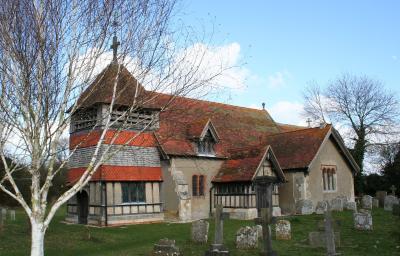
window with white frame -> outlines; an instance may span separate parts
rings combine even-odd
[[[322,169],[323,188],[323,190],[328,192],[331,191],[336,191],[336,167],[334,166],[323,166]]]
[[[210,131],[207,131],[207,132],[203,139],[199,141],[198,142],[197,147],[198,145],[198,154],[203,155],[208,155],[212,156],[215,155],[214,148],[215,143],[216,143]]]

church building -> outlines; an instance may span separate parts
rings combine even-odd
[[[73,153],[68,166],[68,184],[72,184],[79,179],[88,166],[100,139],[104,142],[98,154],[106,156],[86,187],[67,202],[67,222],[91,224],[99,226],[157,222],[165,220],[188,221],[210,217],[216,204],[222,204],[225,212],[229,212],[231,218],[252,219],[256,217],[260,209],[272,203],[274,214],[295,214],[298,204],[308,199],[315,205],[320,201],[342,196],[354,202],[354,176],[359,168],[345,146],[338,132],[329,124],[311,128],[276,123],[265,109],[261,110],[147,91],[124,66],[112,62],[78,98],[77,108],[71,115],[69,148]],[[110,110],[112,126],[101,138]],[[116,96],[113,102],[112,97],[117,74]],[[124,115],[133,103],[138,107]],[[265,201],[271,196],[272,202]]]

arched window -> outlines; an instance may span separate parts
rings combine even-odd
[[[204,196],[205,194],[205,176],[203,175],[193,175],[192,178],[192,196]]]
[[[326,191],[335,191],[336,189],[336,167],[331,167],[333,166],[327,167],[326,166],[322,168],[323,187],[323,190]]]

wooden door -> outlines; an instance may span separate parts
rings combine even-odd
[[[77,194],[78,208],[78,220],[79,224],[87,224],[88,213],[89,201],[88,195],[86,191],[82,191]]]

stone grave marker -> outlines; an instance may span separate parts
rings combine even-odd
[[[400,216],[400,204],[394,204],[392,207],[392,214],[396,216]]]
[[[328,205],[327,212],[326,210],[323,222],[319,223],[318,229],[323,231],[309,232],[309,242],[312,247],[322,247],[327,249],[327,255],[331,256],[336,255],[336,247],[340,247],[340,232],[335,232],[334,229],[335,223],[338,227],[338,223],[333,221],[331,214],[330,206]]]
[[[276,235],[276,239],[279,240],[291,240],[291,225],[289,221],[287,220],[278,220],[276,224],[275,225]]]
[[[276,256],[277,254],[272,248],[272,241],[270,225],[274,223],[276,219],[272,215],[272,209],[270,208],[262,208],[261,211],[261,217],[255,219],[256,224],[261,224],[263,236],[262,237],[262,250],[260,254],[262,256]]]
[[[153,251],[153,255],[162,256],[180,256],[181,254],[179,249],[175,244],[175,240],[171,240],[167,238],[163,238],[165,239],[160,239],[158,243],[154,245]]]
[[[387,195],[387,192],[385,191],[377,191],[376,193],[376,197],[379,201],[379,203],[380,207],[384,207],[384,200]]]
[[[340,198],[335,198],[331,200],[330,209],[332,211],[343,211],[343,200]]]
[[[399,204],[399,199],[396,197],[392,195],[388,195],[390,196],[386,196],[384,202],[384,210],[387,211],[392,211],[393,205],[395,204]]]
[[[238,249],[253,249],[258,247],[258,232],[256,228],[252,228],[248,226],[244,226],[246,227],[242,227],[237,231],[236,235],[236,239],[235,241],[237,250]]]
[[[372,207],[375,208],[379,208],[379,200],[377,198],[373,198],[372,201]]]
[[[229,256],[229,251],[223,244],[223,220],[229,218],[229,213],[223,213],[223,206],[219,204],[217,206],[216,204],[215,219],[215,232],[214,243],[210,246],[209,250],[205,252],[205,256],[215,256],[224,255]]]
[[[191,238],[193,242],[198,243],[203,243],[203,244],[207,243],[208,237],[209,225],[208,221],[203,220],[199,220],[194,222],[193,222],[191,226]]]
[[[296,211],[298,214],[307,215],[312,214],[314,210],[312,201],[307,199],[301,199],[303,200],[299,200],[296,204]]]
[[[358,230],[371,230],[373,229],[372,216],[370,212],[366,210],[360,210],[360,212],[354,212],[353,214],[354,228]]]
[[[316,206],[316,211],[315,209],[316,214],[324,214],[327,208],[328,202],[326,201],[319,201]]]
[[[391,192],[391,195],[395,196],[395,193],[397,189],[393,184],[390,188]]]
[[[7,218],[7,209],[5,208],[1,208],[2,216],[3,221],[5,221]]]
[[[11,221],[15,221],[16,217],[15,216],[15,210],[11,210],[9,211],[10,213],[10,219]]]
[[[357,206],[356,202],[352,202],[350,201],[346,203],[345,207],[347,210],[356,211],[357,211]]]
[[[372,209],[372,197],[368,195],[364,195],[361,200],[361,208],[366,209],[370,209],[368,210]]]

